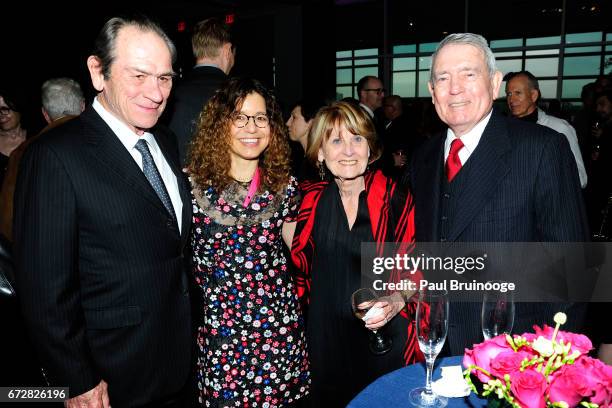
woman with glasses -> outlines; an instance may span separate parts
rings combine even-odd
[[[0,186],[2,185],[10,154],[26,139],[27,131],[22,127],[21,120],[21,109],[17,106],[15,98],[11,96],[7,91],[0,90]]]
[[[267,406],[272,407],[291,406],[308,393],[309,375],[303,321],[294,283],[287,269],[287,261],[283,253],[283,237],[288,236],[297,213],[298,201],[296,181],[290,176],[289,151],[280,110],[271,92],[258,82],[250,79],[232,79],[204,106],[191,147],[188,167],[194,194],[192,239],[194,283],[199,287],[202,316],[197,317],[197,377],[200,405],[217,407]]]

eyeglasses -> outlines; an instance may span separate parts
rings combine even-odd
[[[252,116],[240,113],[234,113],[232,116],[232,120],[234,125],[239,128],[244,128],[252,117],[254,123],[257,128],[263,128],[267,127],[269,123],[269,119],[267,115],[263,114],[258,114]]]
[[[0,107],[0,114],[3,115],[8,115],[12,110],[11,108],[5,107]]]
[[[368,89],[364,89],[364,91],[369,91],[376,92],[377,95],[379,95],[386,92],[384,88],[366,88]]]

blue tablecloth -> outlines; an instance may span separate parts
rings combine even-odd
[[[412,389],[425,385],[426,375],[425,363],[421,364],[414,364],[394,371],[379,378],[372,383],[361,392],[348,404],[347,408],[360,408],[383,407],[387,408],[404,407],[411,407],[409,400],[409,394]],[[486,407],[486,400],[478,398],[472,393],[469,397],[448,399],[448,407]],[[440,368],[444,366],[461,365],[462,357],[448,357],[437,361],[434,369],[433,380],[434,381],[440,378]]]

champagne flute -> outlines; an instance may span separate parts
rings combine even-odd
[[[485,341],[502,334],[510,334],[513,326],[515,308],[512,291],[503,292],[496,290],[489,290],[484,293],[481,316],[482,331]],[[502,281],[490,281],[490,283],[500,283],[499,287],[505,287]]]
[[[448,402],[447,398],[434,393],[431,386],[434,361],[442,348],[447,336],[449,307],[448,296],[446,291],[420,291],[417,308],[416,321],[416,329],[419,347],[425,356],[427,373],[425,387],[414,388],[409,394],[411,403],[416,406],[421,407],[441,408],[446,406]]]
[[[358,319],[363,320],[363,318],[376,302],[378,298],[375,292],[370,288],[361,288],[354,292],[351,297],[351,301],[353,313]],[[383,355],[392,349],[392,340],[377,330],[372,330],[370,335],[369,348],[372,353],[376,355]]]

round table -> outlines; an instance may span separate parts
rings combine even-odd
[[[409,393],[412,389],[420,386],[424,386],[426,378],[426,371],[424,363],[417,363],[394,371],[379,378],[369,385],[356,396],[347,406],[347,408],[396,407],[411,407],[409,400]],[[472,393],[469,397],[455,398],[448,398],[448,407],[486,407],[486,400],[479,398]],[[461,365],[462,359],[461,355],[454,357],[449,357],[436,360],[433,376],[434,381],[440,378],[440,368],[444,366]]]

